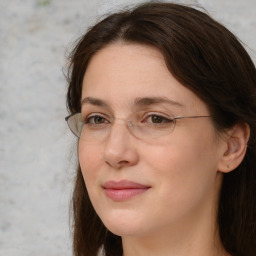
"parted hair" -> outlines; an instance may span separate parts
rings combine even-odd
[[[256,70],[253,62],[239,40],[226,28],[212,18],[202,9],[180,4],[153,1],[114,13],[103,18],[87,30],[85,34],[78,40],[70,55],[70,64],[67,75],[68,82],[67,101],[67,107],[70,113],[81,112],[81,101],[82,83],[88,63],[94,54],[106,46],[117,41],[153,46],[160,50],[164,57],[167,67],[174,77],[186,87],[192,91],[207,104],[211,113],[216,130],[221,131],[232,127],[237,123],[247,123],[250,128],[250,137],[246,154],[241,164],[233,171],[224,175],[218,205],[218,216],[216,221],[218,228],[222,245],[232,256],[256,256],[256,111]],[[101,251],[107,256],[122,256],[122,242],[120,237],[110,232],[104,225],[96,213],[90,201],[79,164],[78,165],[72,201],[73,252],[75,256],[96,256]]]

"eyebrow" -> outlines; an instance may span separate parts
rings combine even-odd
[[[177,102],[165,97],[146,97],[142,98],[136,98],[134,102],[136,104],[134,105],[143,106],[148,106],[156,104],[169,104],[175,106],[183,107],[185,106],[178,102]]]
[[[81,101],[81,105],[88,104],[90,104],[96,106],[106,107],[109,105],[104,101],[102,100],[97,98],[87,97],[85,98]]]
[[[164,97],[144,97],[142,98],[136,98],[134,101],[134,105],[136,106],[140,106],[144,107],[157,104],[169,104],[174,106],[183,107],[185,106],[180,103]],[[90,104],[96,106],[105,107],[109,107],[109,104],[105,101],[97,98],[87,97],[81,101],[81,105],[88,104]]]

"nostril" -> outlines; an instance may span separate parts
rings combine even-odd
[[[121,161],[117,164],[123,166],[128,166],[129,165],[129,161]]]
[[[130,165],[129,161],[125,161],[125,160],[117,162],[110,162],[106,160],[105,159],[105,163],[109,166],[116,169],[121,169],[119,168],[125,167]]]

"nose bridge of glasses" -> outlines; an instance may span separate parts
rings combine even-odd
[[[107,120],[110,122],[109,125],[105,126],[102,126],[105,128],[97,130],[100,131],[101,131],[101,136],[108,136],[108,138],[112,137],[113,135],[116,139],[118,137],[123,138],[124,135],[130,134],[134,135],[130,128],[134,127],[133,126],[132,121],[125,118],[117,118],[113,117]],[[99,134],[100,133],[97,133],[97,137]]]
[[[116,135],[117,135],[117,133],[125,135],[125,134],[128,135],[129,134],[138,139],[139,137],[140,139],[142,135],[140,131],[138,122],[135,121],[137,120],[134,120],[126,118],[116,118],[114,117],[110,119],[111,124],[111,128],[109,131],[111,134]]]
[[[112,118],[111,122],[113,123],[111,124],[116,123],[120,123],[124,122],[129,130],[131,130],[128,128],[131,128],[135,126],[133,121],[129,119],[123,118]]]

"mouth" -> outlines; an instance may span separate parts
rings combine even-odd
[[[151,188],[150,186],[134,182],[126,180],[123,180],[119,181],[109,181],[105,183],[104,182],[103,188],[106,196],[114,201],[123,201],[128,200],[134,197],[146,192],[147,191]]]

